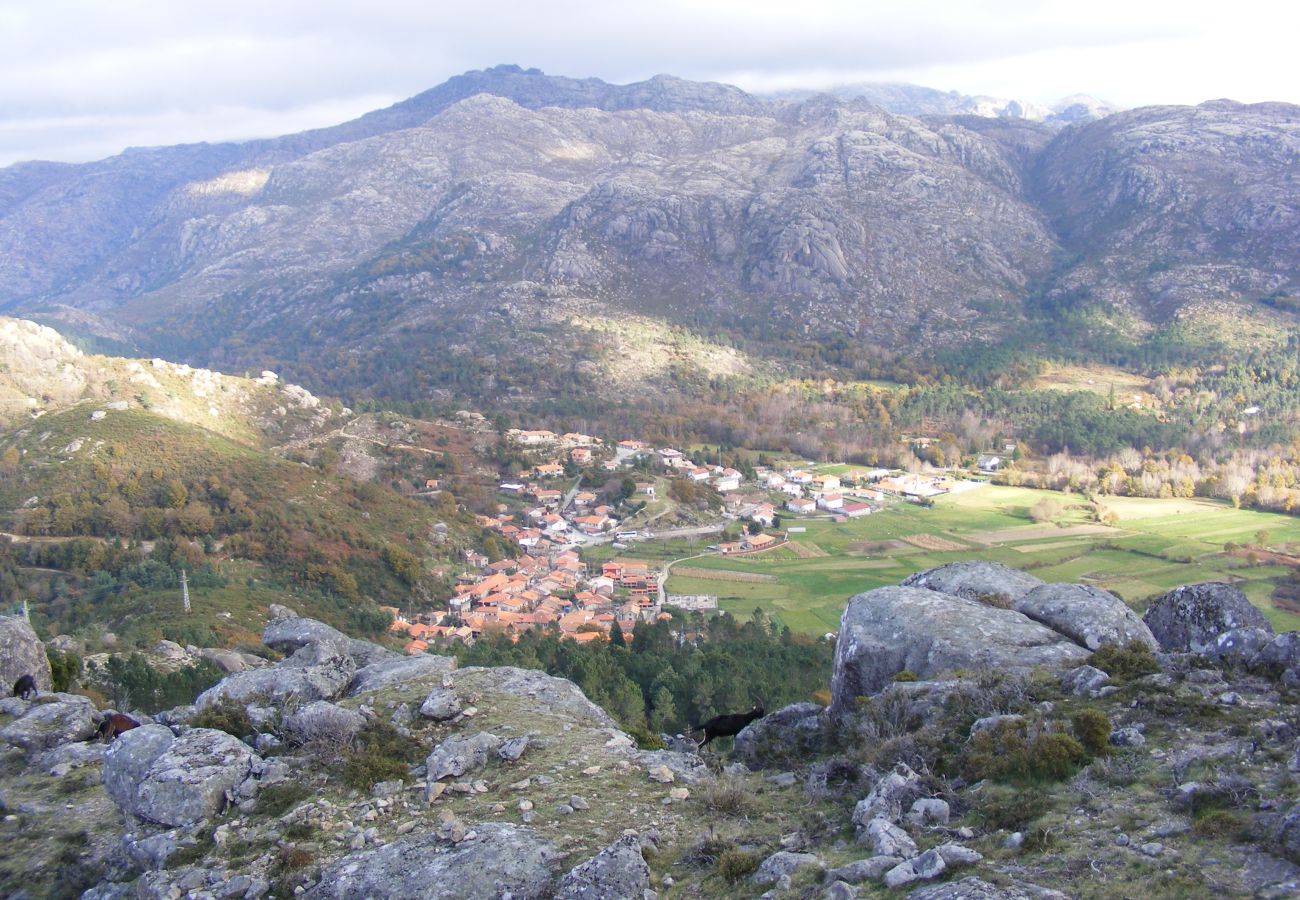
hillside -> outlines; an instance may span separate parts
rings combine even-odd
[[[247,144],[144,149],[87,165],[22,164],[0,171],[0,293],[5,309],[131,344],[139,351],[227,369],[274,368],[317,389],[352,397],[500,399],[538,406],[547,393],[575,389],[611,400],[598,346],[572,325],[573,318],[646,316],[720,340],[752,342],[754,353],[784,363],[794,341],[838,339],[915,358],[935,349],[1008,340],[1042,318],[1072,324],[1040,338],[1044,355],[1087,346],[1090,332],[1199,334],[1212,345],[1228,320],[1279,335],[1292,330],[1300,201],[1289,172],[1300,149],[1300,119],[1291,105],[1214,103],[1127,111],[1059,130],[1025,119],[894,115],[858,100],[765,101],[729,87],[661,77],[625,87],[502,67],[465,74],[417,97],[335,128]]]

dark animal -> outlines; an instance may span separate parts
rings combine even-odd
[[[113,713],[105,718],[98,728],[98,735],[101,741],[106,743],[111,741],[118,735],[125,731],[138,727],[140,723],[125,714]]]
[[[34,677],[30,674],[24,674],[18,678],[13,687],[13,695],[26,700],[31,699],[39,694]]]
[[[749,713],[725,714],[714,717],[692,730],[691,734],[703,732],[705,737],[699,746],[704,747],[714,738],[734,736],[742,730],[752,722],[764,716],[765,712],[762,704],[756,704]]]

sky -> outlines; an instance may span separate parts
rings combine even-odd
[[[1070,94],[1089,94],[1121,107],[1218,99],[1300,101],[1300,70],[1290,45],[1300,30],[1300,5],[1273,0],[1183,0],[889,0],[616,0],[481,0],[477,3],[403,0],[0,0],[0,166],[31,159],[87,161],[139,146],[265,137],[338,123],[428,89],[461,72],[509,62],[555,74],[625,83],[664,73],[692,79],[725,81],[756,92],[820,88],[856,82],[901,82],[1048,104]]]

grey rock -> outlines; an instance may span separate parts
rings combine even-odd
[[[1274,635],[1271,629],[1255,627],[1245,627],[1228,630],[1219,635],[1211,646],[1204,651],[1205,655],[1224,665],[1235,666],[1246,666],[1273,640]]]
[[[947,867],[944,856],[935,847],[921,854],[910,862],[914,872],[921,880],[932,880],[943,874]]]
[[[1129,726],[1113,730],[1108,741],[1112,746],[1136,748],[1143,747],[1146,742],[1144,735],[1137,727]]]
[[[142,870],[160,870],[166,868],[170,858],[183,849],[194,846],[197,842],[195,836],[186,829],[174,828],[154,834],[127,834],[123,836],[123,850],[135,866]]]
[[[858,842],[872,846],[875,856],[893,856],[905,859],[911,859],[917,855],[918,849],[915,843],[908,834],[896,825],[883,818],[878,818],[869,822],[858,833]]]
[[[1008,603],[1013,603],[1034,589],[1044,584],[1041,580],[1025,572],[999,564],[980,561],[962,561],[948,564],[911,575],[902,582],[900,586],[924,588],[978,602],[981,598],[996,597],[1002,598]]]
[[[911,806],[922,790],[920,775],[901,762],[895,769],[880,778],[866,798],[856,803],[851,820],[857,829],[865,828],[873,819],[882,818],[895,824],[902,818],[903,812]]]
[[[1063,584],[1044,584],[1013,601],[1014,609],[1094,651],[1107,644],[1125,645],[1132,641],[1139,641],[1154,650],[1158,648],[1157,641],[1142,620],[1121,600],[1108,592],[1089,585]]]
[[[197,697],[196,705],[201,708],[228,702],[243,704],[258,703],[278,707],[299,703],[304,704],[319,700],[333,700],[342,694],[352,680],[356,670],[354,660],[337,642],[324,641],[306,644],[294,652],[288,659],[267,668],[246,671],[230,675]]]
[[[451,845],[435,833],[401,839],[376,848],[367,848],[341,858],[323,870],[319,881],[302,895],[307,900],[364,900],[376,897],[404,900],[435,898],[442,900],[474,900],[478,898],[510,896],[516,900],[549,897],[553,889],[551,868],[561,855],[553,846],[528,829],[497,823],[482,823],[474,827],[474,833]]]
[[[1158,857],[1163,855],[1164,851],[1164,846],[1158,842],[1149,842],[1141,845],[1139,849],[1142,854],[1149,857]]]
[[[1179,587],[1155,600],[1147,609],[1142,619],[1165,651],[1189,651],[1202,653],[1213,646],[1219,636],[1230,630],[1249,627],[1273,631],[1261,612],[1254,607],[1240,590],[1224,583],[1209,582]]]
[[[903,862],[902,856],[874,856],[863,860],[860,860],[829,870],[826,876],[827,880],[840,880],[853,883],[877,880],[883,877],[886,872]]]
[[[504,761],[511,762],[516,762],[523,756],[529,745],[530,739],[526,736],[522,736],[505,741],[497,751],[498,757]]]
[[[949,822],[950,814],[949,804],[944,800],[936,798],[914,800],[910,810],[907,815],[908,822],[918,827],[923,827],[935,825],[945,825]]]
[[[855,900],[858,896],[858,890],[851,885],[843,881],[838,880],[834,880],[826,887],[821,896],[822,900]]]
[[[1251,668],[1274,676],[1278,676],[1300,665],[1300,631],[1293,631],[1277,635],[1252,658],[1249,664]]]
[[[916,872],[911,859],[899,864],[884,874],[883,882],[887,888],[896,889],[913,882],[920,880],[920,875]]]
[[[462,711],[462,704],[455,691],[447,687],[439,686],[432,689],[420,707],[420,716],[437,721],[445,721],[453,718]]]
[[[263,643],[275,650],[291,655],[304,647],[325,643],[346,647],[351,643],[352,639],[330,626],[312,619],[294,616],[274,619],[265,628],[262,637]]]
[[[10,696],[0,698],[0,715],[4,715],[12,717],[17,717],[22,715],[30,708],[31,703],[18,697]]]
[[[713,780],[713,775],[704,761],[697,754],[686,754],[663,750],[656,751],[639,751],[636,755],[638,764],[652,770],[663,768],[673,775],[673,781],[693,785]]]
[[[786,851],[778,851],[765,859],[751,878],[754,883],[761,886],[773,884],[783,877],[791,877],[799,870],[805,868],[823,868],[823,863],[816,855],[808,853],[798,853]]]
[[[1038,666],[1069,666],[1081,663],[1089,653],[1077,644],[1014,610],[1000,609],[919,587],[880,588],[851,598],[842,617],[832,676],[832,714],[840,715],[851,711],[856,697],[872,695],[886,686],[895,674],[906,669],[924,680],[959,670],[1025,671]]]
[[[1017,714],[998,714],[977,719],[971,726],[968,737],[973,737],[981,732],[993,729],[1004,723],[1026,723],[1025,717]]]
[[[1273,836],[1277,846],[1282,855],[1295,862],[1300,862],[1300,802],[1292,805],[1283,815],[1277,825]]]
[[[95,734],[96,727],[94,719],[95,707],[89,699],[80,695],[59,694],[45,694],[18,718],[0,730],[0,740],[30,752],[46,750],[76,741],[82,741]]]
[[[1062,691],[1073,696],[1087,696],[1093,691],[1105,685],[1111,679],[1107,673],[1090,665],[1083,665],[1062,673],[1059,677],[1059,681]]]
[[[938,846],[936,850],[949,868],[965,865],[973,865],[978,863],[984,858],[979,852],[956,843],[949,842]]]
[[[48,692],[52,690],[51,670],[44,646],[28,623],[21,616],[1,616],[0,621],[0,694],[9,695],[15,682],[25,674],[31,674],[39,692]]]
[[[1003,841],[1003,849],[1018,849],[1024,845],[1024,834],[1018,831],[1012,833]]]
[[[639,837],[629,835],[620,838],[590,859],[576,866],[563,877],[555,896],[559,900],[578,900],[583,897],[592,900],[641,900],[650,886],[650,872],[642,854]]]
[[[734,738],[734,752],[748,764],[757,767],[785,763],[793,759],[801,759],[820,748],[823,740],[824,708],[815,703],[801,702],[784,707],[750,723]]]
[[[111,744],[106,754],[104,768],[104,784],[109,797],[125,812],[139,819],[168,827],[187,826],[200,822],[223,809],[228,799],[253,773],[255,756],[245,744],[225,733],[209,729],[191,729],[176,737],[165,725],[147,725],[125,732]]]
[[[1070,900],[1067,895],[1057,891],[1017,881],[1008,887],[999,887],[972,875],[960,880],[915,889],[907,895],[907,900]]]
[[[102,763],[107,749],[106,745],[97,741],[90,743],[74,741],[37,754],[30,760],[33,766],[48,775],[56,777],[62,777],[72,770]]]
[[[450,737],[437,746],[426,759],[427,781],[434,782],[450,777],[459,777],[482,766],[487,760],[488,756],[496,751],[502,744],[501,738],[488,732],[479,732],[469,736],[456,736]]]
[[[575,724],[591,725],[595,727],[617,729],[617,724],[606,712],[587,698],[577,686],[569,680],[548,675],[542,671],[503,666],[499,667],[470,667],[457,670],[453,675],[456,688],[474,693],[503,693],[530,700],[535,710],[569,720]]]
[[[377,660],[359,668],[348,690],[349,697],[393,686],[435,679],[456,669],[456,658],[429,654],[420,654],[413,656],[399,656]]]
[[[232,674],[244,671],[251,667],[240,653],[230,650],[218,648],[204,648],[200,653],[201,658],[213,664],[224,673]]]
[[[283,720],[283,734],[298,744],[317,742],[345,745],[365,727],[366,720],[359,712],[341,707],[324,700],[318,700],[307,704],[291,713]]]

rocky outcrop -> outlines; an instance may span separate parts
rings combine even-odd
[[[1014,603],[1026,594],[1044,584],[1041,580],[1025,572],[996,563],[980,561],[963,561],[948,564],[912,575],[902,581],[900,586],[925,588],[965,599],[979,601],[997,598],[1004,601],[1003,605]]]
[[[168,827],[191,826],[221,811],[233,795],[253,777],[256,757],[245,744],[225,733],[209,729],[191,729],[178,736],[165,726],[147,725],[125,732],[113,742],[105,757],[104,782],[108,794],[123,811],[141,821]]]
[[[869,795],[856,804],[852,816],[853,825],[859,829],[865,828],[873,819],[881,818],[896,824],[922,793],[921,777],[905,764],[900,763],[895,769],[878,780]]]
[[[51,670],[44,646],[30,626],[23,618],[15,616],[0,617],[0,695],[8,696],[16,682],[22,675],[31,674],[39,691],[46,692],[52,690]]]
[[[457,670],[451,677],[451,684],[458,689],[499,692],[527,699],[539,709],[551,714],[567,717],[577,722],[598,727],[617,728],[616,723],[604,710],[587,698],[577,686],[569,680],[552,676],[537,670],[504,666],[491,668],[471,667]]]
[[[1270,632],[1272,628],[1261,612],[1253,606],[1240,590],[1224,583],[1210,582],[1179,587],[1152,602],[1142,619],[1165,651],[1189,651],[1201,653],[1211,650],[1219,636],[1228,631],[1241,628],[1260,628]]]
[[[342,745],[347,744],[366,724],[366,718],[355,710],[344,708],[323,700],[310,703],[285,717],[282,728],[285,737],[298,743],[324,742]]]
[[[1011,608],[1067,636],[1093,652],[1106,644],[1125,645],[1132,641],[1139,641],[1153,650],[1160,648],[1148,627],[1123,601],[1108,592],[1089,585],[1063,584],[1045,584],[1035,588],[1014,601]]]
[[[280,706],[290,702],[305,703],[320,700],[333,700],[342,694],[354,677],[357,665],[344,647],[335,641],[328,640],[317,643],[304,644],[286,660],[272,667],[241,672],[229,676],[200,695],[195,704],[201,708],[231,701],[242,704],[259,703]]]
[[[756,720],[743,729],[734,737],[734,752],[751,765],[758,766],[789,761],[803,757],[821,744],[824,721],[824,708],[810,701],[790,705]]]
[[[1068,895],[1036,885],[1014,882],[1009,886],[999,886],[974,876],[914,890],[907,895],[907,900],[1068,900]]]
[[[417,681],[437,678],[456,669],[456,658],[431,654],[421,654],[413,656],[398,656],[380,659],[359,667],[348,689],[348,695],[353,696],[380,690],[395,685],[402,685]]]
[[[502,739],[488,732],[481,732],[468,736],[456,736],[448,738],[436,747],[426,760],[428,782],[432,783],[448,777],[459,777],[485,764],[490,754],[495,753],[502,743]]]
[[[601,851],[593,858],[575,867],[564,876],[555,895],[556,900],[642,900],[650,887],[650,872],[642,854],[641,841],[635,836],[628,834]]]
[[[61,693],[44,695],[18,718],[0,730],[0,740],[30,752],[46,750],[76,741],[82,741],[94,735],[96,728],[94,704],[86,697]]]
[[[1089,653],[1077,643],[1015,611],[917,587],[880,588],[852,597],[842,617],[832,676],[832,715],[849,711],[856,697],[871,695],[888,685],[895,674],[906,670],[922,680],[961,670],[1025,671],[1040,666],[1060,667],[1081,664]]]
[[[554,847],[529,830],[506,824],[482,823],[453,844],[435,833],[405,839],[345,856],[323,870],[319,882],[303,895],[307,900],[360,900],[382,896],[391,900],[473,900],[477,898],[510,896],[519,900],[548,897],[552,889],[552,867],[560,855]]]

